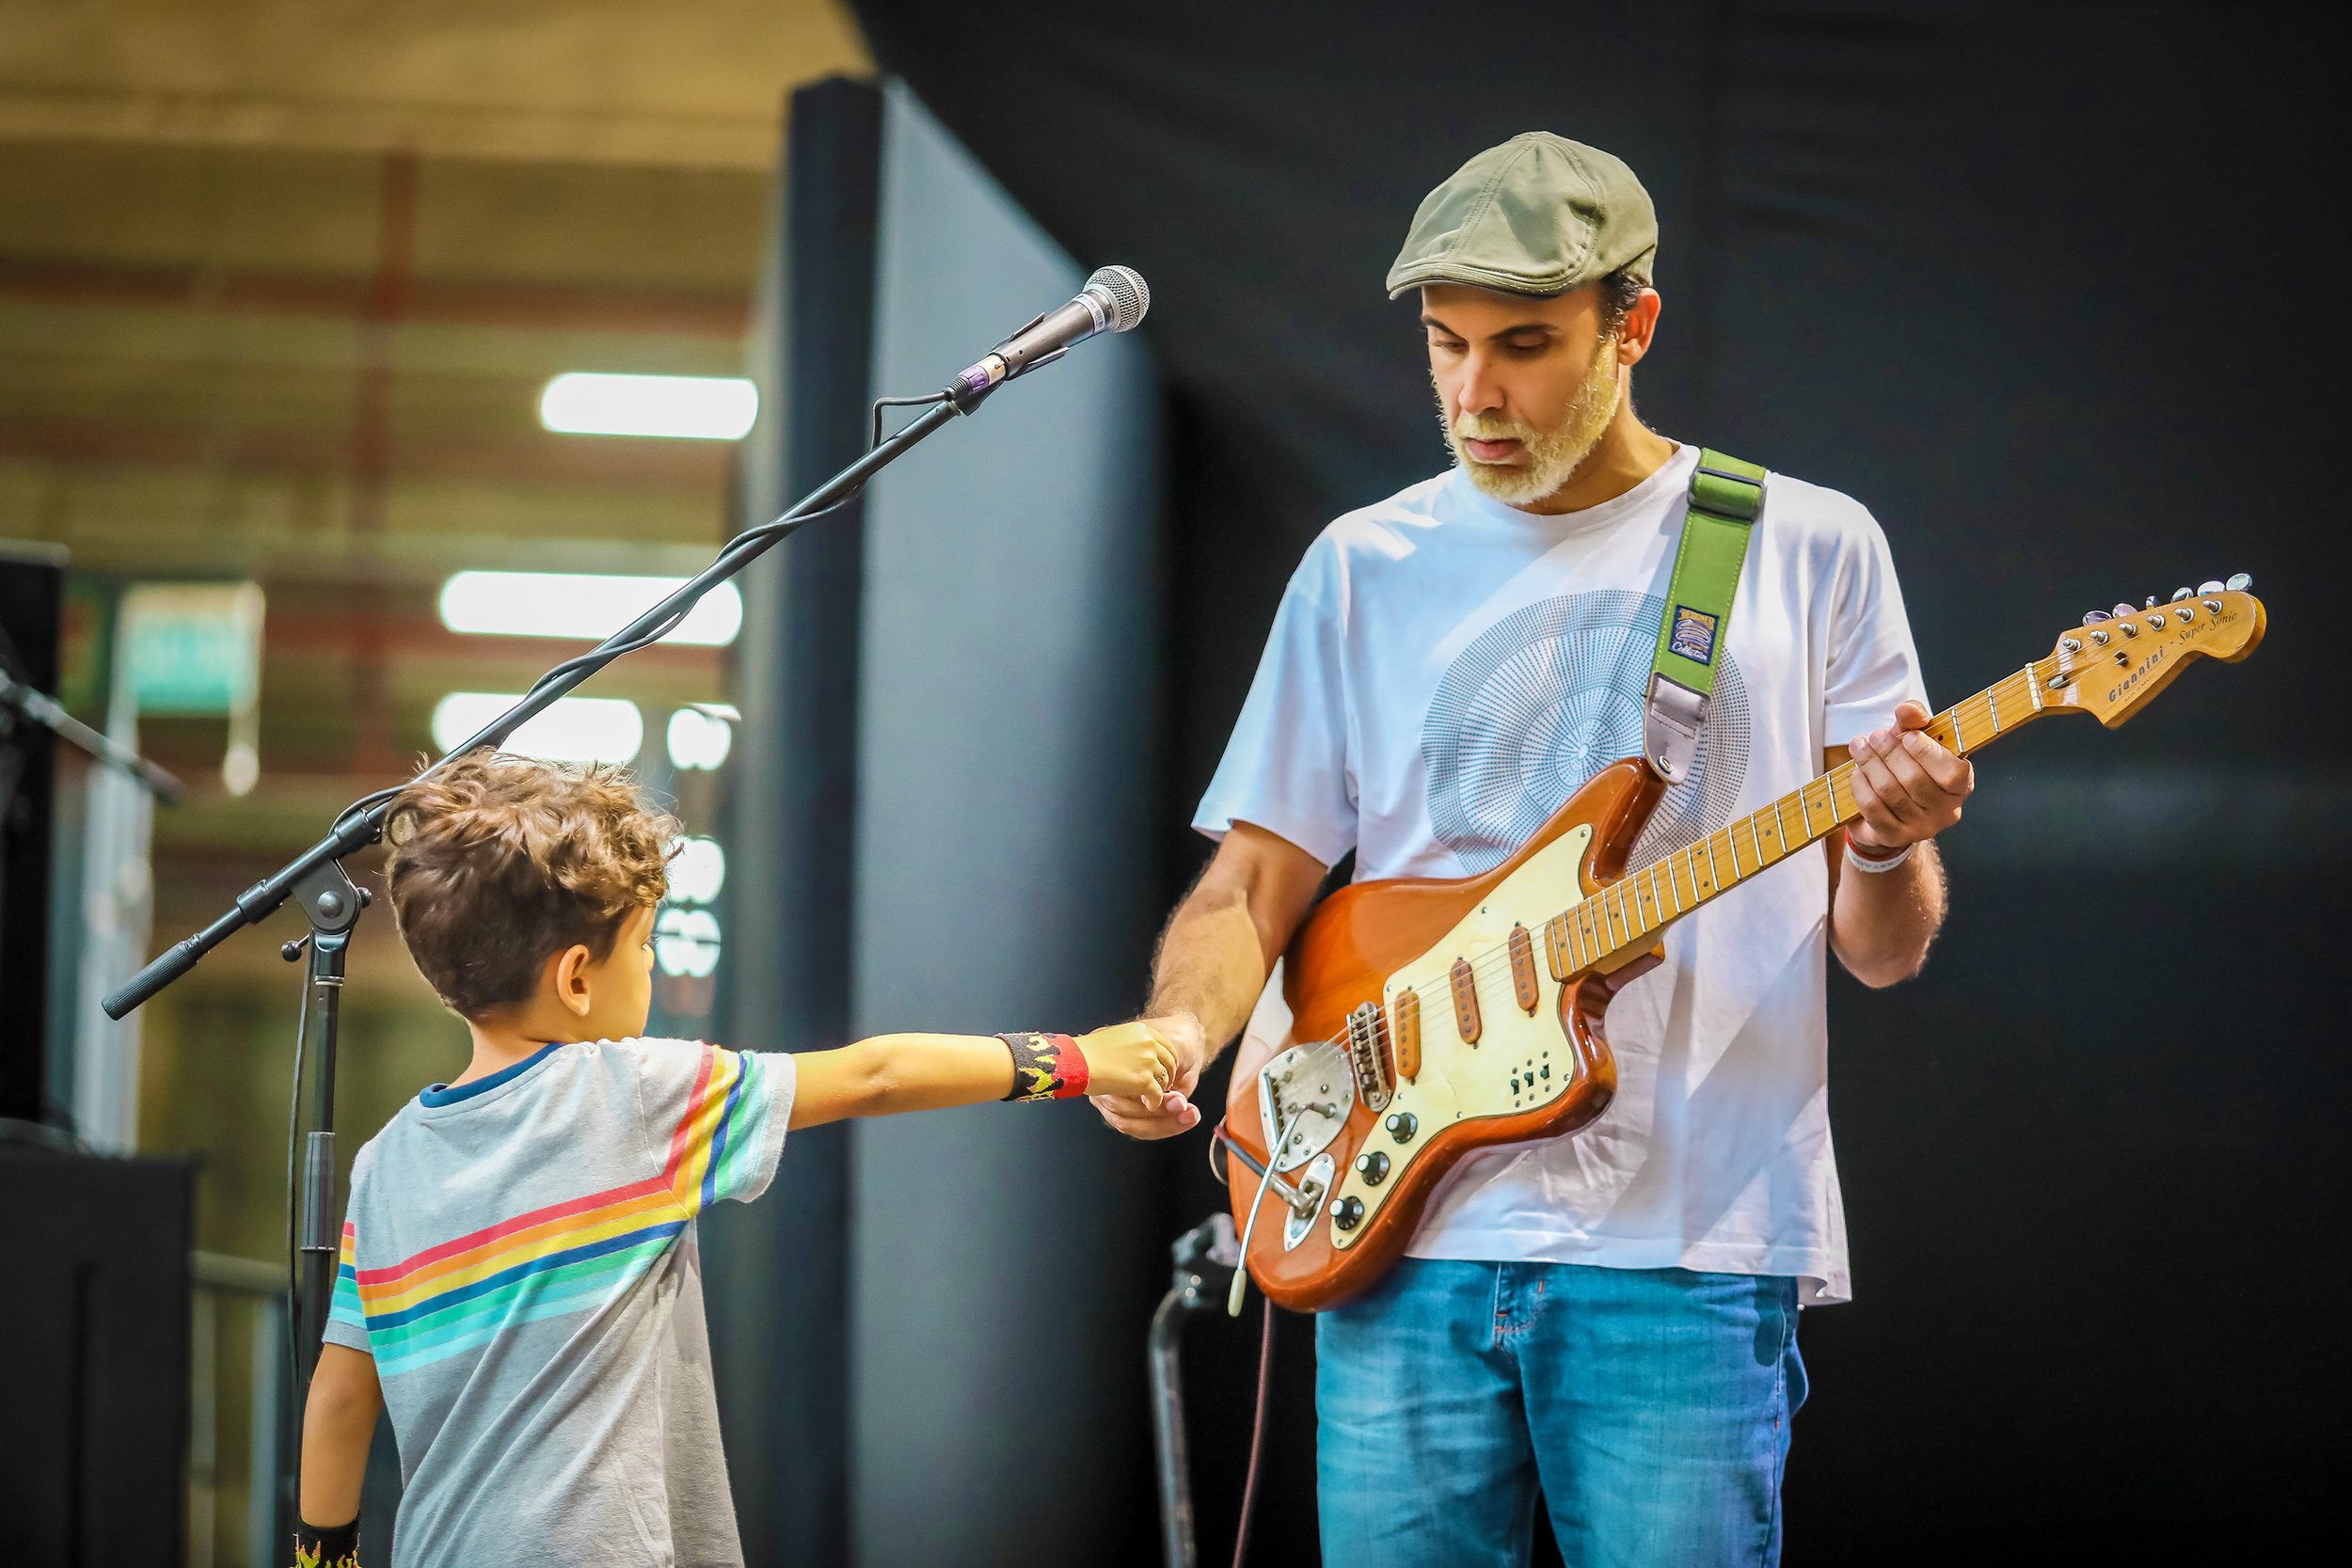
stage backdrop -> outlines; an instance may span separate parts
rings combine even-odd
[[[727,954],[738,1040],[806,1049],[894,1030],[1085,1029],[1130,1015],[1155,916],[1157,391],[1142,339],[1093,341],[952,424],[876,481],[859,516],[821,520],[782,547],[779,570],[753,575],[742,685],[748,756],[736,815],[738,928]],[[1085,1104],[981,1107],[793,1133],[775,1194],[749,1212],[708,1221],[723,1413],[748,1557],[754,1563],[1077,1563],[1151,1542],[1142,1339],[1167,1242],[1149,1222],[1148,1154],[1113,1136]],[[930,393],[1029,318],[1073,296],[1089,270],[1056,245],[907,91],[834,81],[797,95],[775,302],[778,406],[745,488],[765,508],[855,455],[870,395]]]
[[[1412,301],[1387,302],[1379,284],[1420,197],[1472,152],[1531,127],[1556,130],[1627,156],[1659,200],[1663,326],[1635,386],[1649,422],[1853,494],[1882,519],[1905,585],[1931,691],[1949,702],[2041,653],[2086,610],[2248,570],[2271,609],[2269,643],[2246,666],[2197,668],[2122,733],[2052,722],[1985,756],[1979,800],[1949,841],[1955,913],[1923,979],[1885,994],[1834,989],[1832,1100],[1853,1245],[1854,1303],[1805,1316],[1815,1394],[1797,1422],[1787,1509],[1792,1560],[1873,1562],[2086,1550],[2174,1557],[2316,1517],[2344,1383],[2340,1330],[2352,1088],[2333,988],[2345,916],[2347,734],[2335,690],[2335,452],[2347,319],[2333,233],[2346,8],[2207,3],[2068,7],[1986,0],[1681,0],[1104,8],[1056,0],[1001,8],[900,0],[856,6],[872,44],[1065,247],[1141,269],[1171,395],[1167,891],[1196,863],[1179,827],[1216,762],[1288,571],[1325,521],[1443,466]],[[1201,1342],[1203,1536],[1220,1542],[1251,1349],[1241,1335]],[[1277,1412],[1284,1471],[1264,1521],[1286,1561],[1310,1549],[1311,1417],[1298,1377]],[[1165,1152],[1169,1232],[1210,1202],[1196,1139]],[[1292,1333],[1282,1366],[1299,1376],[1310,1336]]]

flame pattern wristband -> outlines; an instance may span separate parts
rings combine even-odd
[[[1088,1093],[1089,1072],[1085,1055],[1070,1035],[1035,1032],[1016,1032],[998,1035],[1009,1050],[1014,1069],[1012,1089],[1004,1099],[1019,1102],[1082,1097]]]
[[[295,1533],[294,1560],[296,1568],[359,1568],[358,1546],[358,1522],[356,1518],[349,1523],[335,1527],[318,1527],[298,1518]]]

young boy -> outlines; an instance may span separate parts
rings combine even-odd
[[[389,1406],[405,1480],[394,1546],[404,1565],[740,1564],[717,1420],[692,1220],[714,1200],[756,1198],[773,1178],[787,1127],[992,1101],[1165,1092],[1175,1056],[1149,1028],[1122,1027],[1084,1037],[892,1035],[796,1056],[640,1037],[649,1011],[652,928],[676,823],[646,809],[618,769],[569,770],[510,755],[472,754],[405,792],[389,817],[388,883],[398,927],[420,970],[472,1033],[467,1070],[408,1102],[355,1159],[339,1281],[303,1426],[297,1563],[356,1563],[360,1478],[379,1409]]]

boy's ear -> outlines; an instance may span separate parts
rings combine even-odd
[[[559,1003],[577,1016],[585,1018],[593,1005],[587,973],[594,961],[592,952],[585,944],[575,944],[554,958],[551,977]]]

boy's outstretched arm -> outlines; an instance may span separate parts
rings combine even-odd
[[[329,1568],[356,1560],[356,1534],[364,1470],[382,1403],[375,1364],[371,1354],[330,1342],[323,1347],[306,1402],[302,1433],[296,1563]]]
[[[795,1053],[796,1081],[789,1126],[795,1129],[848,1118],[949,1107],[1015,1098],[1017,1068],[1025,1085],[1042,1070],[1073,1085],[1070,1094],[1160,1095],[1175,1071],[1176,1049],[1152,1020],[1095,1031],[1075,1039],[1060,1036],[1024,1037],[1011,1045],[1003,1037],[898,1033],[875,1037],[837,1050]]]

